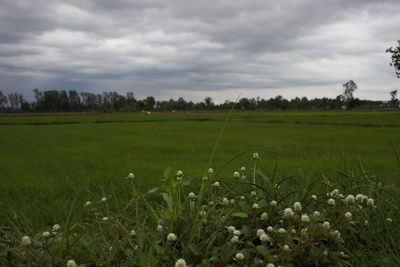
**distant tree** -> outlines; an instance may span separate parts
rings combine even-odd
[[[399,101],[397,97],[397,90],[394,90],[390,92],[391,100],[390,99],[390,104],[391,106],[397,108],[395,107],[399,107]]]
[[[205,109],[210,110],[214,108],[215,104],[214,105],[213,101],[211,97],[206,97],[204,100]]]
[[[353,95],[354,91],[358,88],[357,84],[354,81],[350,80],[349,81],[343,84],[344,91],[342,95],[339,96],[342,102],[345,104],[346,108],[351,109],[357,105],[358,100],[355,100]]]
[[[149,110],[153,110],[155,106],[156,102],[154,97],[150,96],[149,96],[145,99],[144,100],[144,109]]]
[[[0,93],[0,111],[5,110],[7,103],[8,103],[8,99],[6,95],[5,96],[1,90]]]
[[[394,67],[397,77],[400,78],[400,39],[398,42],[398,46],[393,48],[394,47],[391,47],[386,50],[387,53],[391,53],[391,61],[390,65]]]

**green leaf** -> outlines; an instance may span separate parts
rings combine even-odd
[[[247,214],[243,212],[238,212],[234,213],[230,216],[244,218],[248,218],[248,214]]]

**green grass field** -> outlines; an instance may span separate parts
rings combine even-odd
[[[209,167],[209,160],[221,128],[227,116],[225,112],[213,113],[171,113],[146,115],[142,114],[88,114],[0,115],[0,202],[6,212],[1,212],[1,218],[13,211],[31,221],[35,228],[60,222],[66,217],[75,196],[79,204],[104,192],[114,202],[122,201],[128,195],[123,178],[130,172],[134,172],[139,186],[143,190],[157,186],[164,171],[169,167],[175,170],[182,169],[188,177],[201,178],[210,166],[219,172],[221,178],[230,177],[232,169],[251,164],[251,153],[258,150],[262,159],[260,164],[269,171],[276,165],[282,174],[293,174],[305,176],[320,176],[333,177],[339,172],[351,168],[355,173],[372,172],[397,183],[399,178],[400,168],[392,148],[400,149],[400,112],[382,112],[377,115],[372,112],[234,112],[227,124]]]

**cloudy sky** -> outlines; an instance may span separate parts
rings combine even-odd
[[[68,1],[32,0],[0,0],[0,90],[7,92],[18,91],[30,97],[33,88],[47,89],[76,89],[82,91],[99,92],[110,90],[121,92],[133,91],[138,98],[152,95],[159,99],[182,96],[186,99],[198,101],[209,95],[217,102],[227,99],[235,99],[239,93],[246,97],[273,97],[280,94],[288,98],[297,96],[320,97],[324,96],[333,97],[341,93],[343,83],[351,79],[359,85],[356,97],[374,99],[387,99],[389,91],[400,87],[400,79],[396,78],[393,68],[389,66],[390,55],[385,53],[386,48],[396,45],[400,37],[400,0],[200,0],[72,0]]]

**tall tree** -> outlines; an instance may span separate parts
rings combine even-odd
[[[399,107],[399,101],[397,97],[397,90],[394,90],[390,92],[391,100],[390,99],[390,104],[391,106],[397,108],[395,107]]]
[[[0,93],[0,110],[4,110],[5,109],[8,102],[8,99],[6,95],[5,96],[1,90]]]
[[[387,53],[391,53],[391,61],[390,65],[394,67],[397,77],[400,78],[400,39],[398,42],[398,46],[396,47],[391,47],[386,50]]]

